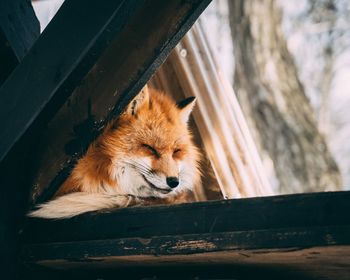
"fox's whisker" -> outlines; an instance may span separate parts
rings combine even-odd
[[[138,161],[135,161],[132,160],[128,161],[124,161],[124,163],[128,165],[134,169],[139,172],[144,176],[149,179],[154,183],[157,185],[164,185],[165,183],[165,178],[163,179],[161,178],[152,170]]]
[[[134,160],[131,159],[127,160],[122,161],[127,164],[131,164],[144,167],[148,169],[150,169],[146,163],[144,161],[140,160]]]
[[[144,175],[148,175],[152,173],[152,171],[148,168],[144,166],[137,164],[139,163],[131,162],[125,162],[125,164],[126,164],[135,170],[139,172]]]

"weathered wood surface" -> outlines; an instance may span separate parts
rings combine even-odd
[[[313,275],[320,269],[320,276],[330,279],[346,279],[350,269],[346,264],[350,259],[350,215],[350,192],[334,192],[258,198],[241,199],[198,203],[170,206],[146,207],[123,209],[102,213],[91,213],[65,221],[51,221],[36,219],[30,219],[24,231],[23,239],[26,245],[23,247],[22,256],[24,263],[64,269],[82,267],[88,268],[121,267],[132,265],[136,267],[146,265],[154,266],[165,265],[200,265],[204,264],[219,265],[231,264],[236,265],[251,264],[282,269],[303,271],[304,276]]]
[[[59,260],[43,262],[30,272],[38,279],[85,279],[139,279],[174,279],[209,280],[218,279],[254,280],[258,279],[279,280],[312,280],[348,280],[350,259],[349,246],[331,246],[329,247],[316,247],[304,249],[296,248],[291,248],[287,250],[235,250],[196,254],[164,256],[145,256],[111,257],[107,259],[98,258],[87,260],[75,260],[67,261]]]
[[[30,2],[25,0],[12,0],[10,1],[0,1],[0,77],[0,85],[2,84],[22,59],[39,36],[40,34],[40,26]]]

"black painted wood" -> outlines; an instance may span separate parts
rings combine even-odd
[[[0,90],[0,102],[1,106],[0,115],[1,128],[0,135],[0,160],[2,160],[9,151],[32,123],[53,96],[65,99],[96,61],[100,54],[108,45],[113,37],[120,33],[128,19],[142,6],[143,1],[113,1],[105,1],[103,5],[95,1],[66,1],[27,55],[13,73],[9,79],[5,82]],[[54,114],[55,110],[51,107],[50,114]]]
[[[77,241],[136,237],[147,238],[156,236],[217,233],[237,231],[262,230],[281,228],[286,228],[326,226],[350,226],[350,216],[350,192],[332,192],[328,193],[304,194],[243,199],[215,201],[168,206],[126,208],[104,213],[90,213],[70,219],[62,220],[28,219],[26,242],[37,243]]]
[[[297,227],[272,229],[236,231],[229,232],[160,236],[154,236],[147,238],[134,237],[130,238],[106,239],[98,240],[36,244],[28,245],[24,246],[23,255],[27,262],[46,262],[58,260],[73,261],[77,260],[84,261],[93,261],[94,258],[101,259],[107,259],[119,256],[165,256],[196,254],[222,251],[243,250],[285,250],[289,248],[304,248],[340,245],[345,245],[350,246],[350,225],[346,226]]]
[[[25,0],[17,0],[5,1],[0,1],[0,87],[23,58],[40,34],[40,27],[30,2]],[[27,192],[24,191],[20,194],[16,192],[23,189],[20,187],[16,189],[14,175],[17,178],[18,186],[22,186],[21,176],[25,176],[26,171],[16,172],[19,165],[16,161],[11,164],[8,160],[7,163],[1,162],[0,167],[0,244],[1,251],[0,258],[0,269],[2,273],[1,279],[15,279],[18,270],[17,263],[17,254],[19,249],[16,234],[19,227],[18,220],[19,212],[23,211],[23,199],[27,196]],[[24,159],[23,151],[17,150],[20,159]],[[11,125],[6,115],[2,121]],[[1,110],[9,104],[6,103],[0,103]]]
[[[23,58],[28,51],[39,36],[40,34],[40,26],[30,2],[25,0],[12,0],[10,1],[0,1],[0,62],[0,85],[3,83],[13,70]]]
[[[38,219],[29,219],[22,236],[25,244],[22,250],[22,260],[30,267],[37,265],[44,267],[72,269],[83,268],[104,274],[106,268],[116,270],[114,276],[122,272],[141,270],[140,279],[151,273],[167,268],[168,272],[176,270],[172,276],[184,277],[188,274],[181,274],[181,269],[191,267],[199,274],[225,265],[225,272],[214,274],[214,279],[226,279],[234,274],[227,267],[238,268],[250,264],[251,270],[268,269],[261,276],[269,276],[270,269],[279,271],[278,276],[295,277],[302,279],[345,279],[350,271],[350,266],[346,265],[350,260],[350,219],[348,214],[350,209],[350,192],[335,192],[331,193],[319,193],[217,201],[168,206],[130,208],[115,210],[110,212],[90,213],[72,219],[59,221],[50,221]],[[245,274],[237,274],[238,279],[248,279]]]

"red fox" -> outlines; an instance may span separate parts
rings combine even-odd
[[[177,103],[164,94],[146,86],[132,101],[118,118],[108,124],[100,136],[89,147],[85,155],[77,163],[70,175],[57,192],[52,201],[38,205],[38,209],[27,214],[32,217],[51,218],[69,218],[86,212],[117,207],[125,207],[137,204],[146,205],[150,204],[183,202],[185,192],[193,189],[195,185],[200,183],[200,173],[199,168],[200,154],[197,148],[193,143],[191,134],[187,125],[188,120],[195,103],[195,98],[191,97]]]

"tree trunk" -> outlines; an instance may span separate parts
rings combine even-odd
[[[303,192],[329,190],[338,190],[341,186],[341,180],[338,168],[327,147],[325,140],[318,130],[314,113],[308,100],[305,95],[303,87],[298,78],[298,74],[292,57],[288,50],[281,28],[281,11],[273,0],[258,1],[254,0],[238,0],[234,1],[228,1],[230,10],[230,22],[234,48],[235,66],[234,87],[255,139],[263,157],[267,156],[272,160],[277,181],[277,192],[282,193]]]

